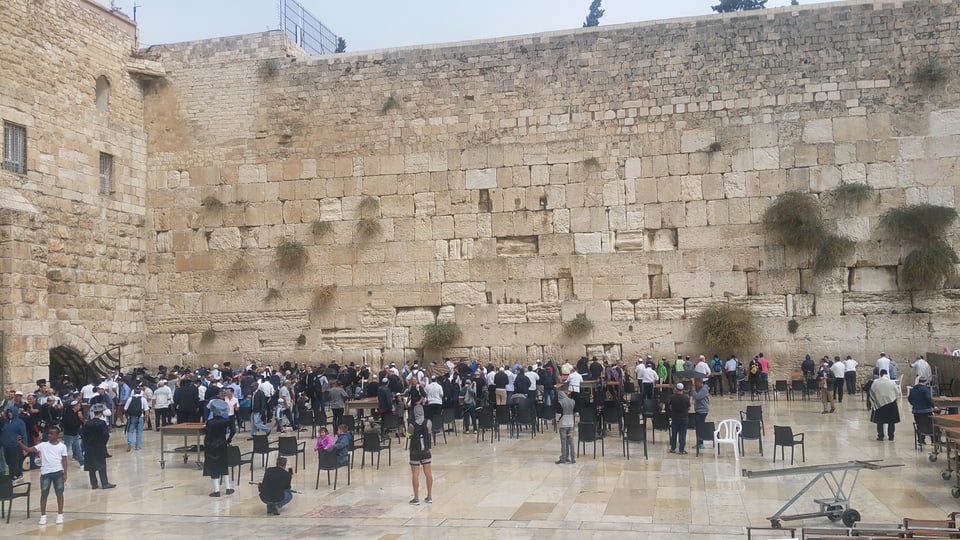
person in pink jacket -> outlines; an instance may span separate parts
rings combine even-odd
[[[328,431],[324,426],[319,429],[319,434],[317,440],[316,445],[314,449],[316,451],[321,449],[325,450],[331,447],[333,443],[332,437],[330,435]]]

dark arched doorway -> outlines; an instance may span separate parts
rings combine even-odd
[[[92,374],[88,368],[87,363],[79,352],[67,346],[60,346],[49,350],[49,380],[51,384],[55,384],[61,380],[63,375],[67,375],[76,388],[80,388],[88,382],[92,382],[91,376]]]

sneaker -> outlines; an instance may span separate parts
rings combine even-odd
[[[704,450],[704,446],[703,444],[699,444],[695,446],[695,450]]]
[[[563,464],[567,463],[567,461],[563,459],[560,459],[555,462],[557,464]]]
[[[128,453],[132,451],[133,447],[130,445],[128,445],[126,451],[127,453],[128,451]]]
[[[576,461],[572,459],[568,462],[571,464],[575,464],[576,462]]]
[[[409,504],[414,505],[419,505],[420,503],[419,499],[415,497],[409,501]]]
[[[211,493],[210,492],[209,497],[221,497],[221,493],[219,491],[215,491]]]
[[[424,502],[429,504],[433,503],[433,501],[432,496],[427,496],[424,500]]]
[[[686,455],[689,453],[685,451],[680,451],[679,454],[682,455]]]
[[[63,514],[58,514],[54,523],[59,525],[64,523],[64,518]]]
[[[235,493],[235,490],[233,489],[227,489],[226,492],[227,495],[231,495]]]
[[[47,516],[45,515],[41,515],[39,521],[39,525],[41,525],[42,526],[47,524]]]

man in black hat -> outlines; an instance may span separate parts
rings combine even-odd
[[[107,445],[110,436],[108,427],[104,417],[105,407],[101,402],[90,406],[94,417],[85,423],[81,431],[84,456],[84,470],[88,471],[92,489],[102,488],[106,490],[117,486],[110,484],[107,478],[106,460],[109,456],[107,452]],[[99,475],[99,487],[98,484],[97,475]]]

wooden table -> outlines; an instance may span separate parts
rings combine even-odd
[[[201,447],[201,438],[204,433],[203,428],[205,424],[199,423],[181,423],[161,427],[160,446],[160,463],[161,469],[165,468],[165,463],[164,454],[168,453],[183,454],[183,462],[186,464],[189,460],[189,443],[188,439],[192,436],[196,436],[196,465],[198,469],[202,468]],[[183,437],[183,447],[170,450],[166,450],[165,445],[165,436]]]
[[[945,481],[950,479],[951,474],[955,474],[956,479],[956,483],[950,494],[955,498],[960,498],[960,427],[946,427],[941,429],[945,439],[947,459],[947,469],[942,473],[942,477]],[[951,454],[953,457],[951,462]]]
[[[933,399],[934,405],[942,409],[946,409],[948,410],[952,409],[955,411],[960,408],[960,397],[934,396]]]

